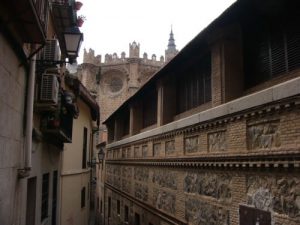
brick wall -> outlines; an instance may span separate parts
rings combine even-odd
[[[300,196],[297,191],[300,187],[299,163],[295,157],[291,162],[295,152],[299,152],[300,141],[300,107],[293,104],[294,99],[281,103],[287,107],[280,107],[274,103],[264,108],[247,111],[233,117],[229,116],[218,121],[208,121],[166,134],[141,140],[111,149],[107,150],[106,189],[113,193],[118,193],[118,199],[130,205],[132,222],[135,213],[140,214],[143,219],[142,224],[192,224],[199,224],[201,220],[203,224],[239,224],[239,206],[243,205],[271,212],[272,224],[293,225],[300,224],[300,208],[297,202]],[[112,153],[130,149],[131,155]],[[112,218],[111,224],[117,224],[117,221]]]

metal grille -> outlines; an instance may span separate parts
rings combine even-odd
[[[58,97],[58,88],[59,86],[56,75],[50,74],[43,74],[42,76],[41,85],[40,100],[50,102],[57,103]]]
[[[266,81],[275,77],[291,71],[300,67],[300,27],[296,24],[295,19],[290,18],[287,22],[281,23],[271,22],[268,24],[261,24],[257,23],[244,25],[244,60],[246,79],[246,86],[250,87],[264,81]]]
[[[185,74],[182,78],[178,80],[177,85],[177,113],[181,113],[205,103],[211,101],[211,65],[210,54],[202,58],[200,62],[190,67],[185,71],[182,72]]]

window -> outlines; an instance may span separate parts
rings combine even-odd
[[[87,152],[87,135],[88,131],[86,127],[84,127],[83,138],[83,148],[82,163],[82,168],[84,169],[86,168]]]
[[[113,118],[108,124],[107,122],[108,136],[108,141],[109,143],[113,142],[115,138],[114,139],[115,133],[115,121]]]
[[[84,208],[85,206],[85,201],[86,189],[84,186],[81,191],[81,208]]]
[[[87,184],[88,188],[87,198],[89,201],[90,195],[90,183]]]
[[[142,107],[143,115],[143,128],[153,125],[157,123],[157,92],[156,90],[152,90],[146,94],[144,99],[143,100],[143,109]]]
[[[100,212],[102,215],[103,211],[103,203],[101,198],[100,203]]]
[[[108,218],[112,217],[111,216],[111,197],[108,197]]]
[[[48,208],[49,188],[49,173],[45,173],[47,174],[43,174],[42,181],[42,196],[41,213],[41,221],[48,217]]]
[[[278,21],[274,21],[264,24],[257,22],[247,24],[246,22],[243,27],[244,43],[244,53],[245,77],[246,87],[251,87],[280,75],[291,71],[300,67],[300,28],[297,22],[300,19],[292,18],[281,19],[287,22]]]
[[[56,225],[56,219],[57,203],[57,192],[58,176],[58,171],[54,171],[53,174],[53,185],[52,202],[52,225]]]
[[[129,209],[127,205],[125,205],[124,210],[124,221],[127,222],[129,221]]]
[[[181,72],[185,76],[180,76],[177,81],[176,93],[177,105],[177,113],[182,113],[186,111],[196,107],[207,102],[211,101],[211,57],[209,53],[195,63],[186,70]]]
[[[134,224],[135,225],[140,225],[140,215],[137,213],[135,213]]]
[[[36,202],[36,182],[37,178],[36,177],[32,177],[27,180],[27,197],[26,206],[27,204],[26,211],[26,225],[35,225],[35,220]]]
[[[120,215],[120,200],[117,200],[117,214]]]
[[[130,124],[130,112],[129,108],[126,108],[123,113],[122,119],[123,117],[122,123],[123,121],[122,128],[122,136],[128,135],[129,134]]]

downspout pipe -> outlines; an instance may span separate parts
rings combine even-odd
[[[33,120],[33,116],[34,96],[35,78],[36,70],[35,72],[36,64],[36,54],[34,54],[31,59],[30,63],[29,78],[28,76],[27,89],[26,110],[26,121],[25,138],[25,142],[24,155],[25,159],[23,168],[19,169],[19,177],[22,178],[28,177],[31,174],[29,174],[32,167],[32,140]]]

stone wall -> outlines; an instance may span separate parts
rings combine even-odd
[[[26,81],[26,73],[24,67],[19,66],[21,63],[18,58],[12,50],[9,44],[4,37],[0,33],[0,117],[0,195],[0,224],[15,224],[20,218],[22,211],[21,192],[22,183],[17,180],[18,173],[17,168],[22,166],[21,164],[21,160],[23,148],[23,124]]]

